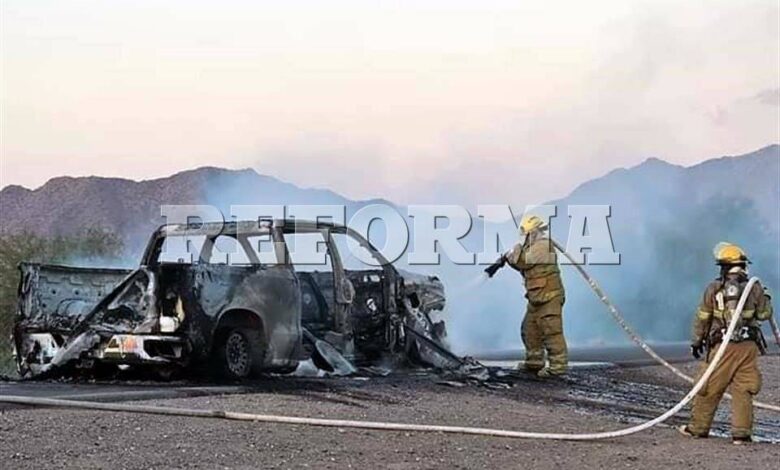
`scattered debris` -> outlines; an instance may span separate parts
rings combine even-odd
[[[442,385],[458,388],[460,388],[465,386],[467,385],[463,382],[454,381],[446,380],[441,380],[436,382],[437,384]]]

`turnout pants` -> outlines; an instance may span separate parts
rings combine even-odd
[[[708,436],[715,412],[724,393],[730,387],[732,398],[731,432],[733,437],[750,437],[752,433],[753,415],[753,398],[761,389],[761,376],[758,366],[759,351],[757,346],[752,340],[728,344],[724,355],[706,384],[694,399],[692,414],[688,430],[696,436]],[[701,366],[697,379],[702,376],[709,363],[705,361]],[[713,351],[718,347],[714,346]]]
[[[526,351],[524,365],[527,370],[537,371],[545,367],[545,352],[549,363],[549,369],[551,373],[563,373],[567,370],[568,357],[567,347],[563,333],[562,318],[563,297],[557,297],[549,301],[541,304],[528,303],[526,313],[522,323],[521,334]]]

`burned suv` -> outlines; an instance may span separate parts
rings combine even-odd
[[[86,268],[22,263],[14,330],[15,357],[21,377],[75,374],[81,371],[148,368],[163,373],[180,370],[207,370],[232,378],[245,378],[263,371],[290,372],[311,355],[315,344],[325,342],[353,364],[371,364],[387,357],[440,367],[453,359],[444,346],[445,324],[437,319],[445,304],[442,283],[435,277],[404,272],[395,268],[361,235],[344,226],[295,220],[164,225],[152,235],[137,270]],[[344,268],[344,241],[370,255],[377,265],[355,270]],[[309,266],[297,262],[289,244],[315,242],[315,255],[326,261]],[[183,249],[196,245],[200,250]]]

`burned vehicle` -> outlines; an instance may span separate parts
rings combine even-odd
[[[361,235],[344,226],[295,220],[265,221],[164,225],[152,235],[137,270],[103,269],[22,263],[13,336],[16,362],[22,378],[72,374],[84,371],[149,368],[163,375],[182,370],[208,371],[230,378],[244,378],[263,372],[290,373],[302,361],[318,353],[317,345],[324,344],[356,366],[392,359],[438,367],[457,366],[458,360],[446,348],[444,321],[436,321],[445,305],[443,284],[436,278],[397,270]],[[343,261],[345,241],[365,251],[377,262],[366,269],[346,269]],[[294,244],[303,244],[299,237],[313,238],[316,253],[326,263],[296,263]]]

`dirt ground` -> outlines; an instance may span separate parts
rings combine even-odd
[[[5,468],[295,468],[531,468],[546,469],[577,468],[775,468],[780,455],[780,414],[757,411],[756,437],[768,442],[735,447],[728,438],[728,404],[724,403],[716,422],[715,437],[708,439],[685,439],[669,426],[685,422],[687,411],[667,423],[640,434],[608,441],[588,442],[564,442],[421,433],[386,432],[145,415],[74,410],[11,408],[0,412],[0,460]],[[423,373],[366,379],[311,379],[273,378],[254,384],[251,393],[138,402],[171,406],[314,417],[471,426],[547,432],[586,432],[618,429],[658,415],[682,397],[688,388],[661,368],[643,368],[575,370],[566,380],[541,381],[530,376],[517,376],[510,388],[493,389],[474,384],[442,383],[439,377]],[[780,357],[766,357],[761,359],[765,385],[760,400],[780,403]]]

